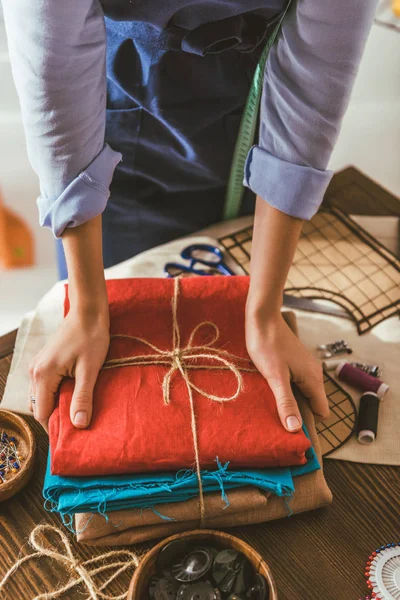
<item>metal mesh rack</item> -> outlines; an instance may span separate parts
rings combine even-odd
[[[329,300],[345,309],[355,323],[360,334],[364,333],[388,317],[398,314],[400,307],[400,260],[380,244],[346,215],[336,208],[321,210],[311,221],[305,222],[292,266],[289,273],[285,289],[286,294],[302,298]],[[219,239],[220,243],[245,272],[249,273],[253,227],[250,227]]]

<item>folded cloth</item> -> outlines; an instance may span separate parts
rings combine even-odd
[[[60,513],[63,517],[80,512],[94,512],[105,514],[110,511],[138,508],[143,509],[173,502],[181,503],[192,498],[198,497],[199,492],[196,472],[192,470],[181,471],[177,473],[156,473],[95,477],[65,477],[52,475],[49,462],[48,463],[43,492],[47,509]],[[222,511],[231,501],[226,499],[226,491],[250,485],[255,486],[265,492],[270,492],[278,496],[291,497],[294,491],[293,477],[304,473],[308,473],[320,468],[319,462],[312,447],[307,452],[307,463],[304,465],[257,470],[235,471],[229,469],[229,464],[222,465],[218,462],[218,469],[214,471],[202,471],[203,492],[219,492],[219,502]],[[68,518],[63,520],[68,523]]]
[[[204,494],[207,508],[205,524],[206,528],[225,528],[273,520],[325,506],[331,502],[332,496],[326,482],[321,469],[294,477],[295,492],[289,503],[287,498],[267,494],[261,490],[249,486],[228,492],[228,499],[230,503],[228,507],[221,503],[221,495],[218,493]],[[150,510],[127,510],[111,512],[106,518],[101,514],[75,514],[75,526],[78,541],[91,545],[128,545],[171,535],[198,527],[199,503],[195,498],[188,501],[176,504],[160,505],[157,513]],[[321,453],[312,413],[304,399],[299,401],[300,409],[318,459],[322,465]],[[165,517],[176,520],[166,520]]]
[[[51,469],[54,474],[68,476],[108,475],[157,471],[175,471],[192,467],[195,462],[203,469],[213,469],[217,455],[223,464],[229,461],[231,469],[281,467],[306,464],[305,453],[311,445],[304,432],[288,433],[281,424],[272,392],[266,381],[254,368],[246,352],[244,325],[245,306],[248,289],[248,278],[231,276],[172,279],[133,279],[108,281],[112,338],[108,358],[99,375],[94,394],[94,407],[91,425],[86,431],[74,428],[70,420],[70,404],[74,386],[72,378],[61,385],[59,403],[50,420]],[[68,297],[64,308],[68,312]]]
[[[137,533],[148,530],[153,527],[163,527],[164,524],[185,525],[192,522],[192,527],[196,527],[198,522],[199,508],[198,498],[193,498],[184,502],[164,504],[159,508],[160,512],[149,509],[133,509],[114,511],[107,514],[107,518],[97,513],[79,513],[75,515],[75,528],[78,541],[94,545],[98,539],[98,544],[106,544],[108,537],[113,545],[128,543],[132,528]],[[252,486],[245,487],[229,491],[229,504],[222,502],[220,493],[216,492],[205,494],[205,502],[207,518],[207,526],[210,519],[214,519],[223,515],[232,519],[239,514],[261,509],[266,507],[271,494]]]

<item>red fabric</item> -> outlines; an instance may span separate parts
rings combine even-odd
[[[76,430],[70,422],[69,409],[74,386],[74,380],[65,380],[61,387],[59,403],[50,420],[50,440],[52,473],[67,476],[102,475],[190,468],[195,464],[187,387],[178,371],[172,379],[170,405],[164,406],[161,384],[168,367],[161,365],[132,366],[101,371],[95,388],[92,423],[87,430]],[[216,456],[222,462],[230,461],[231,468],[287,466],[306,463],[305,452],[311,444],[302,431],[295,434],[288,433],[280,423],[273,395],[267,383],[259,373],[243,373],[244,389],[236,400],[222,404],[214,402],[194,391],[194,398],[201,464],[202,468],[215,468]],[[200,322],[211,321],[220,328],[220,337],[215,346],[242,357],[248,357],[245,347],[244,322],[245,305],[248,288],[248,277],[228,277],[181,278],[177,313],[181,336],[181,345],[186,346],[191,333]],[[174,281],[170,279],[128,279],[107,281],[107,286],[110,304],[111,334],[122,333],[141,337],[166,350],[172,348],[172,312],[171,303]],[[221,396],[231,396],[237,387],[234,377],[228,370],[190,370],[189,376],[195,384],[210,393]],[[113,339],[108,358],[131,356],[152,351],[136,341]],[[210,336],[211,330],[201,330],[194,341],[199,344],[205,341],[205,333]],[[68,298],[64,308],[68,312]]]

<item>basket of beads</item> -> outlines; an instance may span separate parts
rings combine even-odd
[[[12,497],[22,489],[29,481],[33,473],[36,454],[36,441],[32,431],[27,422],[20,416],[7,410],[0,409],[0,501],[4,501]]]

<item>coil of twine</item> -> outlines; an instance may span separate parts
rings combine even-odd
[[[80,584],[84,584],[89,593],[86,600],[124,600],[127,596],[128,592],[116,596],[107,594],[104,590],[118,577],[126,571],[139,565],[140,557],[133,552],[126,550],[120,550],[112,551],[85,561],[80,561],[74,554],[69,539],[63,531],[54,526],[47,524],[40,524],[30,533],[29,542],[35,552],[19,559],[8,571],[0,583],[0,593],[9,580],[19,567],[30,560],[45,557],[50,558],[63,565],[71,575],[68,582],[54,591],[37,595],[31,600],[49,600],[58,598]],[[54,534],[60,539],[63,550],[59,550],[56,546],[50,543],[45,534]],[[115,571],[100,585],[96,584],[95,577],[108,570]]]

